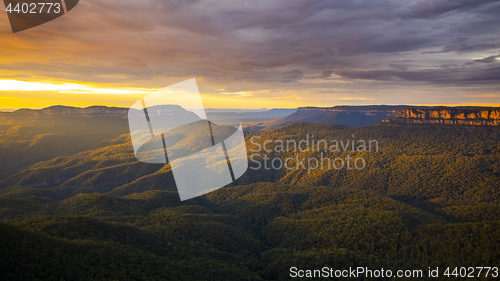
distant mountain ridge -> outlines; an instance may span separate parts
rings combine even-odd
[[[349,106],[344,105],[331,107],[301,107],[297,109],[273,109],[266,111],[233,112],[229,111],[211,112],[207,113],[209,120],[217,123],[232,120],[236,122],[245,122],[244,127],[250,131],[267,131],[294,123],[301,122],[319,124],[329,124],[344,125],[350,127],[368,126],[383,122],[395,123],[422,123],[477,125],[500,125],[500,107],[461,106],[457,107],[435,106],[387,105]],[[44,118],[99,118],[97,117],[120,119],[127,120],[129,108],[125,108],[101,106],[94,106],[83,108],[64,106],[54,106],[38,110],[32,109],[21,109],[11,112],[0,112],[0,117],[29,119]],[[167,109],[152,108],[159,114],[171,115],[176,113],[183,114],[188,113],[181,106],[167,105]]]
[[[25,108],[16,110],[12,112],[0,112],[0,117],[12,117],[35,118],[67,117],[74,118],[108,117],[113,118],[127,119],[129,109],[127,108],[100,106],[92,106],[84,108],[58,105],[40,109],[29,109]],[[248,110],[242,109],[238,110],[232,109],[207,109],[206,111],[208,116],[212,116],[216,119],[223,119],[228,117],[235,118],[261,118],[282,117],[293,113],[297,109],[288,109],[274,108],[276,109],[256,110]],[[183,108],[176,105],[166,105],[169,110],[160,110],[169,115],[176,111],[187,111]],[[151,108],[157,110],[158,107]]]
[[[267,122],[261,131],[265,131],[275,129],[290,124],[298,122],[302,122],[318,124],[329,124],[344,125],[350,127],[368,126],[383,122],[404,123],[428,123],[451,124],[480,125],[500,125],[500,107],[486,107],[466,106],[456,107],[434,106],[391,105],[369,105],[367,106],[346,106],[324,107],[304,107],[298,108],[296,112],[290,115]]]
[[[343,125],[351,127],[366,126],[375,124],[381,122],[386,119],[396,116],[399,111],[409,107],[411,107],[406,105],[369,105],[367,106],[346,106],[324,107],[304,107],[298,108],[296,112],[288,116],[271,121],[267,125],[263,130],[269,130],[281,127],[296,122],[303,122],[319,124],[332,124]]]
[[[42,118],[61,117],[80,118],[103,117],[110,117],[115,118],[126,119],[128,112],[129,108],[124,108],[101,106],[92,106],[84,108],[73,107],[67,106],[59,106],[53,106],[37,110],[38,109],[21,109],[11,112],[4,112],[0,114],[0,116],[9,117],[19,117],[32,119],[33,118]]]

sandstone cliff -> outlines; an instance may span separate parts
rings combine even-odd
[[[392,122],[415,123],[428,123],[451,124],[478,125],[500,125],[500,108],[496,107],[424,107],[418,108],[407,108],[399,111],[395,117],[387,121]]]

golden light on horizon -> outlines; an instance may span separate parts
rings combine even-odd
[[[68,81],[69,82],[47,80],[27,81],[19,79],[0,79],[0,111],[9,111],[21,108],[27,108],[38,109],[56,105],[83,107],[99,105],[115,107],[129,107],[146,95],[160,91],[160,88],[131,87],[122,87],[109,84],[103,84]],[[334,93],[325,101],[323,95],[316,96],[312,95],[306,100],[302,92],[275,91],[271,93],[267,90],[242,91],[232,92],[220,88],[212,92],[204,92],[200,93],[205,108],[231,108],[250,109],[273,108],[295,108],[309,106],[328,107],[350,103],[354,105],[383,104],[394,104],[390,102],[375,99],[375,98],[347,92]],[[428,105],[461,106],[465,105],[478,106],[499,106],[499,104],[491,103],[468,103],[446,104],[430,104]],[[495,93],[484,94],[493,97]],[[425,105],[416,102],[411,105]]]
[[[158,90],[157,89],[135,88],[130,87],[126,88],[117,88],[101,87],[97,85],[93,86],[89,86],[85,84],[73,83],[61,83],[39,82],[3,79],[5,80],[0,80],[0,91],[22,91],[33,92],[50,91],[68,94],[147,94]]]
[[[82,107],[97,105],[124,107],[129,107],[138,99],[146,95],[157,92],[161,92],[161,89],[155,88],[127,87],[114,87],[107,85],[73,82],[63,82],[46,80],[36,81],[27,81],[12,79],[0,79],[0,109],[5,110],[12,110],[20,108],[29,108],[38,109],[56,105],[62,105]],[[224,91],[216,93],[201,93],[203,103],[206,108],[238,108],[257,109],[269,107],[273,108],[278,107],[296,108],[301,106],[298,96],[283,96],[278,99],[276,97],[264,96],[258,92],[230,92]]]
[[[64,82],[46,81],[48,80],[36,81],[27,81],[11,79],[0,79],[0,108],[4,110],[23,108],[30,108],[37,109],[57,105],[64,105],[81,107],[85,107],[95,105],[116,106],[123,107],[130,106],[134,100],[144,95],[157,91],[157,89],[126,87],[113,87],[102,85],[86,83]]]

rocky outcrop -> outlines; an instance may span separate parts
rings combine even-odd
[[[423,123],[453,124],[476,125],[500,125],[500,108],[496,107],[423,107],[421,108],[407,108],[399,111],[395,117],[385,122],[389,122],[410,123]]]

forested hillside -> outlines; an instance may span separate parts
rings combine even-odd
[[[425,269],[429,267],[500,266],[500,127],[429,124],[379,124],[367,127],[349,128],[344,126],[297,123],[266,132],[246,134],[248,154],[260,154],[252,159],[263,165],[266,157],[272,159],[330,157],[363,157],[367,163],[364,169],[254,169],[257,162],[251,162],[245,175],[230,186],[185,202],[180,202],[169,166],[140,163],[134,158],[126,121],[102,118],[78,119],[3,120],[0,129],[0,234],[0,280],[289,280],[289,268],[319,269],[325,266],[340,269],[356,266],[397,269]],[[319,140],[377,140],[378,151],[285,150],[275,149],[280,141],[308,139]],[[189,131],[178,132],[179,147],[190,149],[197,145],[188,141]],[[268,152],[256,149],[268,140]],[[445,277],[434,280],[450,280]]]

